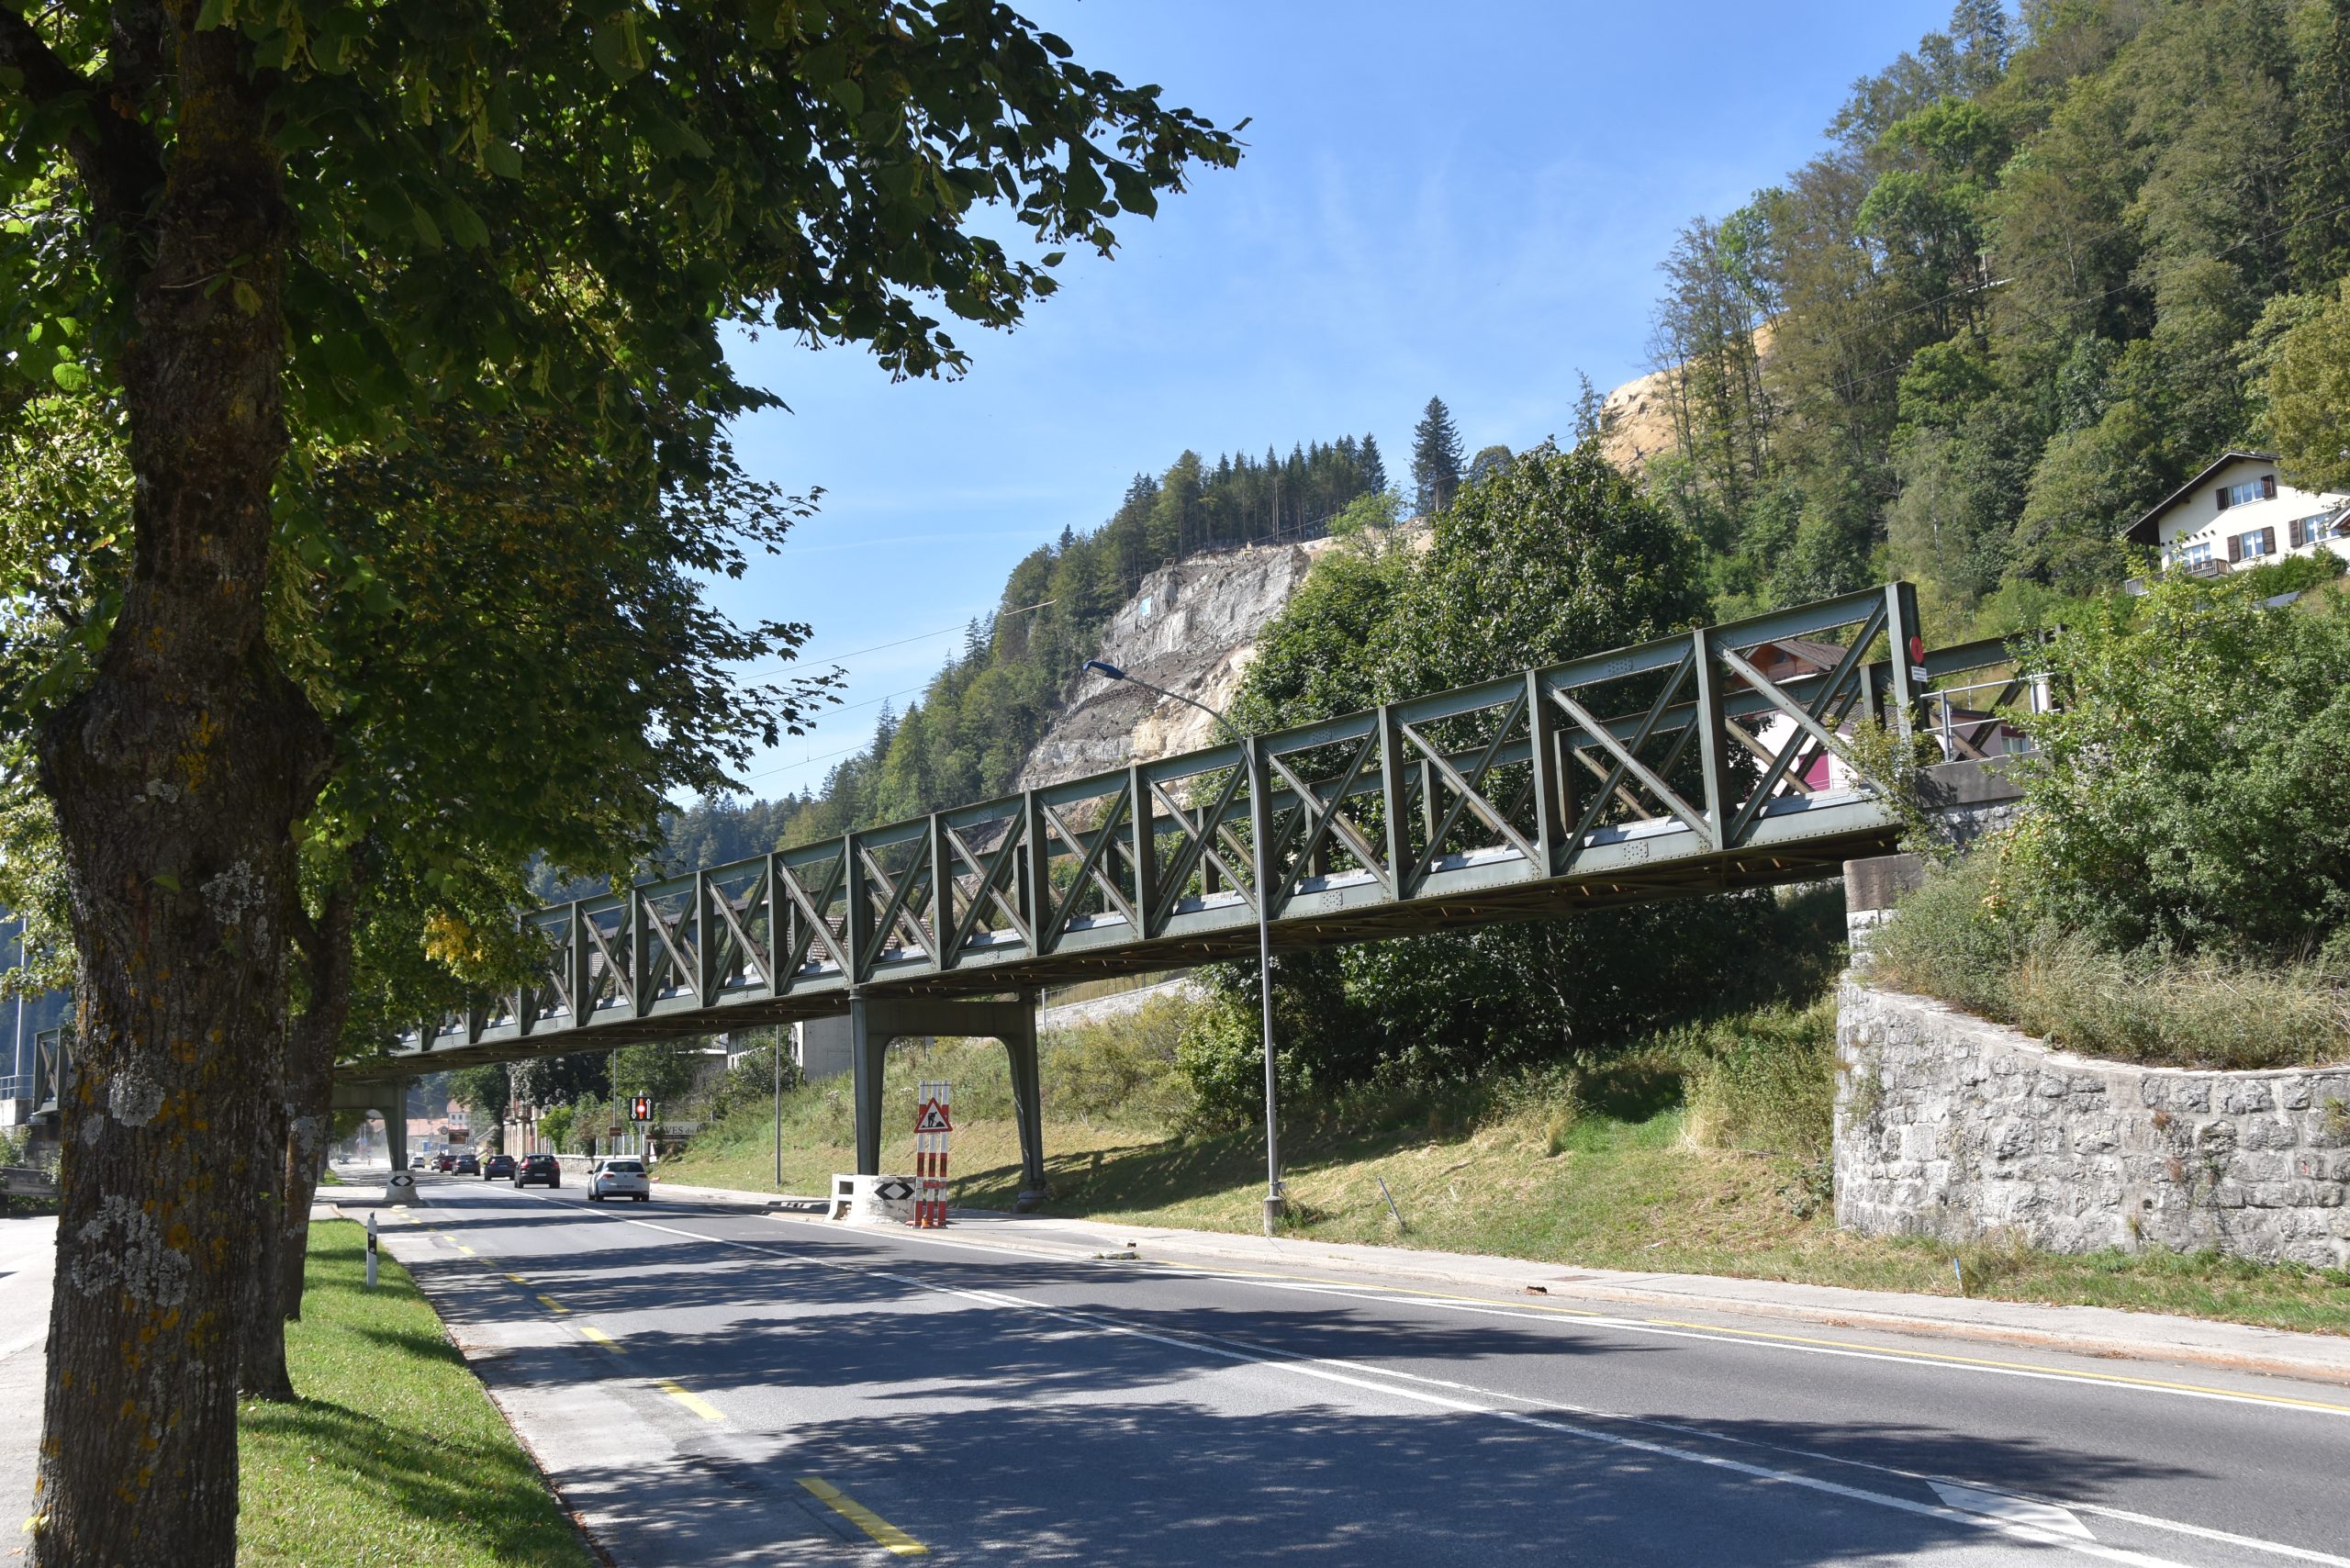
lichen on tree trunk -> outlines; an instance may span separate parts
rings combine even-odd
[[[236,1555],[238,1323],[251,1271],[258,1182],[256,1118],[274,1098],[294,866],[290,827],[316,795],[325,758],[324,733],[302,694],[273,663],[263,635],[273,489],[283,456],[281,293],[288,224],[265,120],[268,84],[245,71],[233,28],[196,31],[193,6],[175,13],[179,110],[170,166],[140,241],[125,240],[115,256],[136,315],[119,363],[135,479],[133,557],[119,614],[91,684],[43,723],[37,743],[43,785],[57,811],[77,954],[78,1058],[62,1110],[62,1204],[33,1543],[38,1568],[229,1568]]]

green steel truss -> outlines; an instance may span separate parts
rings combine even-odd
[[[545,970],[535,985],[430,1022],[341,1076],[376,1076],[747,1027],[845,1011],[850,995],[990,996],[1085,978],[1253,954],[1259,899],[1268,903],[1275,946],[1293,949],[1833,875],[1842,858],[1882,851],[1897,826],[1876,790],[1858,778],[1840,731],[1866,717],[1908,730],[1931,680],[2006,660],[1996,644],[1922,656],[1913,588],[1896,584],[1235,743],[1170,756],[539,911],[522,919],[546,941]],[[1270,888],[1251,880],[1257,836],[1267,838]],[[1817,763],[1830,754],[1851,784],[1822,788]]]

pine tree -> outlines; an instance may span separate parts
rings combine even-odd
[[[1449,506],[1460,487],[1463,470],[1463,442],[1441,398],[1431,398],[1415,431],[1412,473],[1417,509],[1422,515],[1429,515]]]
[[[2350,271],[2350,0],[2332,0],[2315,54],[2296,76],[2296,155],[2287,214],[2292,225],[2287,241],[2297,284],[2303,289],[2321,290]]]
[[[1382,457],[1374,436],[1367,433],[1361,442],[1357,461],[1365,492],[1375,494],[1387,488],[1388,483]]]

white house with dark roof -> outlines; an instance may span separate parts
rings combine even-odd
[[[2217,575],[2323,550],[2350,560],[2350,495],[2308,492],[2281,482],[2275,454],[2231,450],[2129,526],[2122,536],[2130,542],[2160,550],[2164,569],[2182,568],[2199,575]]]

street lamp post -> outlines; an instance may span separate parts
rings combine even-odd
[[[1285,1207],[1278,1147],[1276,1065],[1273,1037],[1273,1014],[1270,958],[1270,880],[1268,845],[1270,813],[1270,795],[1259,745],[1239,730],[1227,714],[1204,703],[1134,677],[1117,666],[1099,659],[1087,661],[1084,667],[1112,680],[1127,682],[1197,709],[1218,722],[1241,748],[1253,798],[1261,807],[1264,828],[1252,833],[1254,898],[1259,944],[1260,1004],[1260,1039],[1263,1061],[1267,1156],[1267,1192],[1263,1203],[1263,1231],[1271,1238]],[[1148,804],[1138,801],[1133,805],[1147,828]]]

